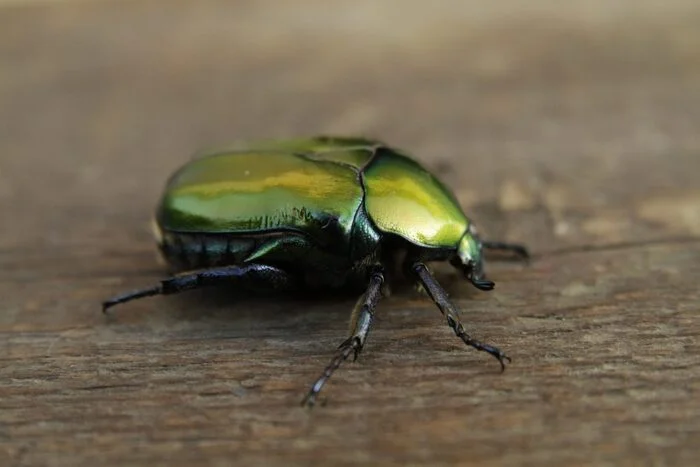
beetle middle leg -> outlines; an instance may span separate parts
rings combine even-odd
[[[425,290],[446,318],[448,324],[459,338],[467,345],[472,347],[480,351],[486,352],[498,359],[502,372],[505,368],[505,359],[509,362],[512,360],[506,354],[496,347],[488,344],[483,343],[471,337],[466,331],[459,318],[458,311],[456,307],[450,301],[446,292],[429,271],[425,264],[416,261],[411,267],[412,272],[415,274]]]
[[[333,358],[323,371],[322,375],[318,378],[302,401],[301,405],[313,406],[319,393],[327,381],[338,367],[353,354],[353,360],[357,359],[365,343],[373,322],[375,308],[381,296],[382,285],[385,279],[383,271],[375,271],[370,277],[369,285],[364,295],[359,300],[352,317],[352,334],[338,348]]]
[[[104,302],[103,307],[104,312],[115,305],[141,298],[156,295],[168,295],[199,288],[213,286],[235,285],[248,286],[264,286],[277,290],[288,290],[293,288],[295,282],[288,273],[278,268],[267,265],[255,264],[248,264],[240,266],[236,265],[209,269],[180,274],[163,280],[158,285],[118,295]]]

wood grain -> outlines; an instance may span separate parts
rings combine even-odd
[[[437,8],[418,1],[291,2],[161,1],[40,2],[0,7],[0,465],[558,465],[694,465],[700,453],[700,185],[700,6],[690,1],[549,2],[444,1]],[[163,275],[147,228],[151,210],[167,175],[197,150],[245,139],[306,135],[321,133],[364,134],[405,147],[444,177],[481,228],[491,238],[526,242],[536,254],[531,266],[490,262],[488,271],[498,286],[492,293],[477,292],[444,269],[440,277],[462,309],[464,322],[474,334],[507,350],[514,362],[503,375],[493,360],[459,345],[429,300],[404,292],[381,302],[379,321],[359,361],[338,371],[324,393],[328,403],[309,412],[298,407],[301,396],[345,336],[352,299],[245,299],[225,293],[199,293],[133,302],[108,319],[100,313],[99,301],[125,289],[151,284]]]

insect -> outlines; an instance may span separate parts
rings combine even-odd
[[[427,293],[445,317],[450,328],[466,345],[494,356],[503,368],[510,358],[498,348],[469,336],[447,294],[425,263],[447,260],[477,288],[488,292],[495,284],[485,278],[482,265],[482,249],[501,250],[526,259],[529,252],[521,245],[480,240],[471,221],[466,216],[453,194],[441,181],[408,155],[379,141],[361,138],[319,136],[314,138],[260,143],[247,149],[216,152],[189,161],[169,179],[155,214],[154,224],[158,248],[174,273],[155,286],[122,294],[103,302],[103,309],[146,296],[173,294],[196,288],[216,286],[275,291],[354,289],[362,293],[351,315],[351,332],[301,402],[311,407],[332,373],[352,355],[355,360],[365,345],[390,268],[395,267]]]

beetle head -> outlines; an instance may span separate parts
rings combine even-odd
[[[494,288],[494,282],[484,279],[482,247],[481,242],[472,223],[469,226],[460,240],[457,248],[456,255],[452,263],[457,267],[462,270],[469,281],[476,287],[482,290],[490,290]]]

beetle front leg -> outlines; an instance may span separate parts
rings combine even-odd
[[[482,248],[490,250],[507,252],[512,253],[517,257],[525,261],[529,261],[530,255],[528,249],[524,245],[495,241],[482,241],[481,244]]]
[[[326,367],[321,375],[316,381],[302,401],[302,406],[313,406],[320,391],[337,368],[353,353],[353,359],[356,360],[365,343],[373,322],[374,311],[381,295],[382,285],[385,279],[382,271],[375,271],[371,276],[367,290],[358,302],[352,317],[352,334],[338,348],[334,357]]]
[[[445,317],[449,326],[450,326],[458,337],[462,339],[465,344],[478,350],[486,352],[498,359],[501,366],[502,372],[505,368],[505,359],[509,362],[512,360],[506,354],[496,347],[488,344],[483,343],[469,336],[459,318],[458,310],[450,301],[447,293],[440,285],[429,271],[425,264],[417,262],[410,267],[426,291]]]
[[[161,281],[159,285],[122,294],[103,302],[103,311],[105,312],[113,306],[140,298],[157,295],[168,295],[203,287],[229,285],[235,284],[243,286],[262,285],[279,290],[287,290],[293,288],[293,280],[285,271],[271,266],[256,264],[251,264],[243,266],[231,266],[209,269],[178,275]]]

